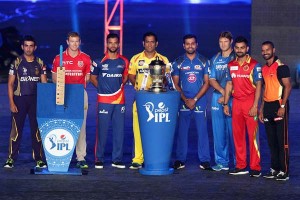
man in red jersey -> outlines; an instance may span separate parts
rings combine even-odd
[[[226,74],[227,81],[225,89],[224,105],[224,113],[229,116],[232,114],[233,135],[236,152],[236,164],[235,169],[229,171],[229,174],[234,175],[248,174],[247,165],[246,134],[245,134],[247,129],[249,143],[250,161],[250,177],[259,177],[261,174],[259,140],[258,123],[257,119],[258,103],[260,97],[262,76],[261,73],[261,65],[247,54],[249,48],[247,39],[241,36],[236,38],[234,49],[237,58],[228,63],[227,76]],[[230,113],[228,103],[231,93],[233,97],[232,113]]]
[[[66,41],[69,47],[63,52],[63,65],[65,68],[65,84],[83,84],[85,88],[90,78],[90,74],[91,62],[90,56],[81,51],[80,51],[79,47],[81,42],[80,35],[76,32],[69,32],[68,36]],[[86,121],[88,105],[88,97],[86,91],[84,91],[84,118],[76,146],[76,153],[78,162],[76,166],[79,168],[89,168],[85,160],[86,152]],[[59,65],[60,58],[58,54],[54,59],[53,63],[52,76],[53,82],[56,83],[57,77],[57,69]]]
[[[291,83],[289,67],[281,62],[275,54],[275,49],[274,45],[271,41],[262,42],[262,56],[267,62],[262,69],[262,73],[264,81],[264,89],[262,105],[261,104],[259,119],[264,125],[268,140],[268,144],[271,152],[271,168],[269,173],[263,176],[265,178],[274,178],[280,181],[285,181],[289,179],[289,156],[288,133],[288,121],[289,103],[288,98],[291,91]]]

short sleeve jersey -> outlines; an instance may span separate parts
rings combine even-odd
[[[128,69],[129,63],[128,59],[121,55],[118,55],[116,59],[110,59],[107,52],[102,59],[97,59],[93,61],[91,70],[91,74],[98,76],[98,103],[121,104],[125,104],[124,85],[122,84],[123,80],[123,77],[128,75]]]
[[[234,98],[241,100],[247,99],[250,95],[255,95],[256,88],[256,84],[257,82],[262,80],[261,67],[261,65],[255,60],[248,55],[247,56],[246,60],[241,66],[239,63],[237,59],[237,58],[228,63],[228,66],[226,76],[226,80],[228,81],[232,81],[233,87],[233,92],[232,94]]]
[[[232,51],[228,57],[223,57],[221,52],[220,52],[211,58],[210,62],[209,73],[209,79],[215,79],[223,89],[226,85],[226,72],[228,63],[234,59],[235,57],[235,55],[233,51]]]
[[[198,53],[197,53],[195,58],[191,61],[185,54],[177,58],[172,64],[173,69],[172,74],[172,76],[179,76],[179,83],[182,90],[184,94],[187,98],[194,98],[197,94],[203,85],[204,83],[204,76],[209,74],[208,73],[209,61],[203,56]]]
[[[90,73],[91,65],[91,61],[90,56],[79,50],[78,56],[72,57],[68,54],[68,49],[63,52],[63,65],[65,68],[65,83],[68,84],[82,84],[86,86],[85,80],[85,76]],[[53,64],[52,72],[57,74],[57,68],[59,67],[60,57],[58,54],[54,59]]]
[[[267,64],[263,66],[262,71],[263,78],[265,85],[264,94],[263,99],[264,97],[264,101],[269,102],[278,100],[282,99],[283,92],[284,88],[281,82],[281,79],[290,77],[290,71],[288,66],[284,64],[276,57],[274,62],[269,66]]]
[[[152,79],[150,76],[149,63],[150,65],[151,61],[155,60],[157,56],[158,57],[160,61],[161,59],[165,64],[169,63],[168,58],[156,52],[153,58],[150,58],[150,59],[146,57],[144,52],[142,52],[140,53],[135,55],[131,58],[129,67],[129,71],[128,73],[132,75],[136,75],[136,81],[134,86],[135,90],[149,90],[149,87],[150,89],[152,83]],[[147,81],[144,88],[142,86],[144,80],[148,80]]]
[[[14,95],[18,96],[35,95],[37,94],[37,83],[40,82],[40,78],[42,74],[46,74],[46,67],[41,59],[37,57],[35,57],[33,61],[29,62],[28,62],[24,56],[23,54],[22,56],[18,57],[11,66],[9,71],[9,75],[14,75],[16,76],[14,84]]]

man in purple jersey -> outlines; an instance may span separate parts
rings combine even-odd
[[[25,36],[22,43],[21,47],[24,53],[14,61],[14,64],[10,67],[8,82],[8,94],[11,113],[12,111],[12,124],[9,142],[9,151],[8,158],[4,166],[6,168],[14,168],[14,161],[16,160],[19,153],[19,149],[21,142],[24,124],[27,115],[28,114],[31,131],[33,158],[36,162],[36,167],[41,168],[47,168],[46,164],[42,160],[42,143],[36,117],[37,95],[37,82],[47,82],[46,72],[46,68],[42,60],[33,54],[37,47],[35,39],[31,36]]]

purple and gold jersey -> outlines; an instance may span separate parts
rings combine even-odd
[[[37,57],[35,57],[33,61],[29,62],[28,62],[24,56],[23,54],[22,56],[18,57],[11,66],[10,70],[9,71],[9,75],[14,75],[16,76],[14,84],[14,95],[19,96],[32,95],[36,95],[37,93],[37,83],[40,82],[40,78],[42,74],[46,74],[46,67],[41,59]]]
[[[185,54],[176,59],[172,64],[173,69],[172,76],[179,76],[179,83],[182,90],[184,94],[187,98],[194,98],[197,94],[204,83],[204,75],[208,75],[208,73],[209,61],[203,56],[198,53],[197,53],[195,58],[191,61]]]
[[[102,59],[98,59],[92,62],[91,74],[98,76],[98,103],[120,104],[124,104],[125,100],[123,80],[123,77],[128,75],[128,69],[129,63],[128,59],[121,55],[118,55],[117,59],[110,59],[107,53]]]
[[[209,79],[214,79],[219,83],[222,88],[225,88],[226,84],[226,75],[227,67],[228,63],[234,59],[235,57],[234,51],[232,51],[228,57],[224,57],[222,56],[222,52],[220,52],[213,57],[212,58],[210,61],[209,74]]]

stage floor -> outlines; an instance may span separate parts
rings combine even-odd
[[[135,170],[127,169],[131,161],[132,153],[132,141],[133,137],[132,128],[132,116],[131,112],[134,93],[132,86],[126,86],[126,120],[124,154],[124,160],[127,167],[126,169],[115,169],[110,166],[111,162],[111,133],[108,135],[106,161],[103,170],[94,169],[94,150],[96,122],[96,91],[90,84],[87,89],[89,96],[89,107],[87,123],[87,161],[89,165],[88,174],[80,176],[62,175],[34,175],[29,173],[35,164],[31,157],[31,146],[28,123],[26,123],[19,157],[13,169],[6,169],[2,168],[7,156],[9,131],[10,131],[10,116],[7,93],[7,84],[0,84],[0,195],[0,199],[98,199],[299,199],[300,193],[300,151],[299,132],[300,112],[299,108],[300,98],[300,90],[293,90],[290,100],[291,102],[289,138],[290,144],[290,180],[286,182],[280,182],[273,180],[267,180],[263,178],[251,178],[247,175],[237,176],[232,176],[228,175],[224,172],[203,171],[198,167],[199,163],[197,156],[197,152],[195,128],[195,123],[191,124],[189,136],[189,145],[188,158],[186,164],[186,168],[181,170],[176,170],[174,174],[166,176],[144,176]],[[260,141],[262,164],[263,171],[266,172],[269,168],[270,161],[265,132],[262,125],[260,125]],[[208,115],[209,123],[209,128],[210,150],[213,159],[213,149],[210,114]],[[74,157],[71,163],[71,168],[74,168],[76,163]],[[214,163],[212,158],[211,164]]]

